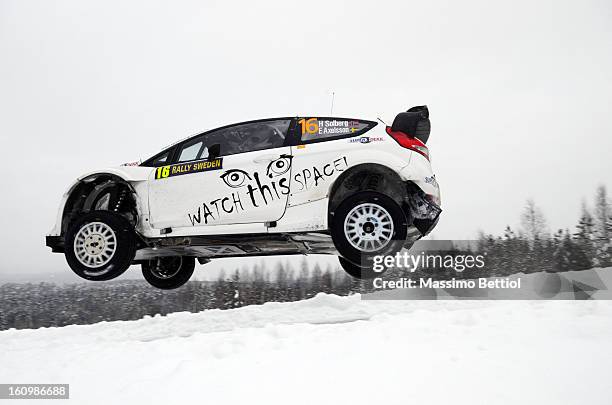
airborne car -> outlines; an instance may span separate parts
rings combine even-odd
[[[266,119],[230,125],[202,133],[173,145],[138,165],[127,165],[91,172],[80,177],[63,196],[55,225],[45,242],[55,252],[64,253],[68,264],[77,275],[89,280],[110,280],[122,274],[132,264],[141,264],[144,278],[155,287],[169,289],[183,285],[193,273],[196,259],[201,265],[215,258],[297,254],[331,254],[339,256],[342,267],[352,276],[365,278],[373,275],[369,260],[376,255],[393,254],[430,232],[436,224],[441,211],[439,187],[431,168],[427,143],[430,131],[429,112],[426,106],[419,106],[397,115],[391,126],[379,125],[376,121],[330,117],[297,117]]]

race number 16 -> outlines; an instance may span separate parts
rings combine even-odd
[[[169,176],[170,172],[170,166],[161,166],[163,167],[158,167],[156,171],[156,179],[166,178]]]
[[[318,123],[316,118],[311,118],[307,120],[304,117],[297,122],[301,125],[301,132],[302,134],[306,133],[310,134],[314,134],[318,133],[319,129]]]

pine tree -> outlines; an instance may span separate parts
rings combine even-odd
[[[323,280],[322,281],[323,275],[323,273],[319,264],[317,263],[316,263],[313,269],[312,273],[311,282],[311,286],[310,291],[313,296],[317,293],[321,291],[321,287]]]
[[[288,290],[289,280],[289,276],[287,270],[282,262],[278,262],[276,266],[275,273],[275,278],[273,282],[274,286],[274,296],[271,300],[281,302],[289,301],[289,294]]]
[[[518,262],[520,245],[520,239],[511,228],[508,224],[505,229],[502,244],[503,244],[502,249],[498,251],[497,256],[499,259],[497,270],[497,275],[504,275],[511,274],[517,271],[517,268],[521,268],[522,264]]]
[[[322,274],[320,287],[321,291],[329,294],[333,293],[332,276],[328,268]]]
[[[593,217],[585,203],[583,201],[582,206],[582,213],[574,235],[574,241],[592,262],[595,257],[595,230]]]
[[[263,263],[261,262],[255,264],[252,270],[252,274],[251,281],[254,282],[263,282],[264,278],[263,273]]]
[[[610,238],[612,234],[612,212],[607,197],[607,192],[605,186],[601,185],[597,189],[595,201],[595,216],[594,220],[595,236],[595,265],[601,267],[607,267],[612,265],[612,250]]]
[[[530,261],[534,271],[541,271],[550,272],[553,270],[554,264],[553,250],[550,247],[548,238],[544,239],[539,239],[539,238],[535,240],[531,249]]]
[[[229,307],[234,308],[240,307],[244,305],[244,302],[242,298],[241,289],[241,280],[239,271],[236,269],[233,275],[230,280],[229,284],[228,293],[230,301]]]
[[[296,279],[296,288],[299,299],[303,299],[310,298],[309,290],[309,286],[311,282],[311,275],[310,268],[307,261],[305,255],[300,262],[300,270]]]
[[[561,239],[554,256],[554,266],[556,271],[561,272],[587,269],[591,267],[591,263],[584,253],[576,243],[575,244],[570,236],[569,230],[566,230]]]

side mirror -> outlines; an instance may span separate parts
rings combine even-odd
[[[208,147],[208,160],[212,160],[217,158],[222,155],[221,154],[221,145],[217,143],[212,145]]]

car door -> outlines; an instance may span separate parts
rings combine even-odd
[[[194,235],[194,228],[199,228],[204,233],[211,233],[203,228],[219,225],[262,223],[279,220],[283,216],[288,199],[291,171],[291,152],[286,140],[292,121],[290,118],[251,122],[230,126],[211,131],[179,144],[172,164],[158,167],[151,176],[149,183],[149,205],[151,226],[157,229],[172,228],[174,234],[180,234],[181,228]]]
[[[293,152],[291,193],[288,206],[294,206],[319,200],[328,196],[332,184],[344,171],[355,164],[354,157],[356,151],[362,151],[372,157],[372,150],[359,148],[360,143],[378,141],[378,138],[362,137],[366,132],[376,126],[375,122],[356,119],[325,117],[303,117],[296,120],[296,129],[293,134]]]

